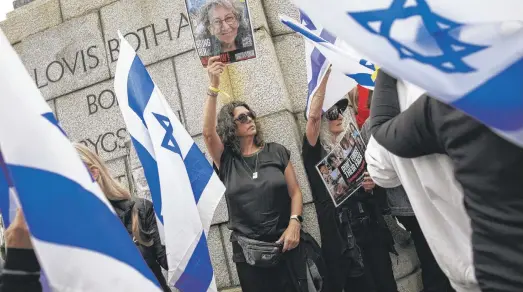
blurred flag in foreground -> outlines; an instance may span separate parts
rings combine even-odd
[[[135,148],[144,170],[151,192],[153,203],[166,246],[169,269],[169,283],[184,292],[217,291],[207,243],[207,236],[215,209],[225,191],[224,186],[203,154],[175,115],[162,94],[151,78],[142,62],[128,42],[121,35],[121,49],[115,77],[115,90],[122,113]]]
[[[491,128],[501,136],[523,147],[523,84],[521,80],[523,73],[523,2],[519,0],[489,1],[485,0],[384,0],[376,1],[354,0],[349,1],[335,0],[294,0],[294,2],[317,22],[355,49],[373,60],[394,76],[412,83],[424,89],[431,95],[463,111]]]
[[[329,66],[332,64],[333,69],[331,73],[327,84],[323,109],[325,111],[346,95],[351,90],[359,84],[370,89],[374,89],[374,81],[370,78],[375,69],[374,65],[363,59],[354,52],[350,53],[351,49],[341,40],[334,36],[318,24],[313,22],[307,14],[300,12],[301,24],[294,20],[286,16],[280,16],[280,21],[306,38],[305,46],[308,83],[308,90],[306,114],[306,119],[308,116],[312,98],[319,86]]]
[[[31,233],[32,242],[41,265],[47,276],[52,287],[57,291],[161,291],[155,277],[146,264],[114,211],[97,184],[93,180],[70,142],[59,126],[36,86],[0,29],[0,126],[0,147],[3,159],[1,163],[9,184],[13,186]]]

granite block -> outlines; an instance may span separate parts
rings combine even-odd
[[[85,14],[109,4],[117,0],[91,0],[87,1],[81,0],[60,0],[62,12],[63,16],[65,20]]]
[[[266,12],[266,15],[269,27],[273,36],[294,32],[291,29],[284,25],[279,21],[279,14],[285,15],[294,19],[300,22],[300,13],[298,8],[289,0],[263,0],[263,4]]]
[[[414,292],[423,291],[423,284],[421,275],[422,273],[421,269],[417,269],[413,274],[407,276],[407,277],[397,280],[398,291],[401,292]]]
[[[292,112],[292,106],[276,54],[272,40],[268,33],[264,30],[260,30],[255,33],[256,46],[257,50],[257,58],[229,65],[229,74],[234,95],[237,98],[244,101],[254,108],[258,116],[264,116],[286,109]]]
[[[230,242],[231,230],[228,229],[226,224],[221,224],[220,227],[221,233],[222,231],[224,245],[225,249],[225,254],[228,265],[229,271],[232,281],[231,285],[236,286],[240,285],[239,278],[237,272],[236,266],[232,259],[232,246]]]
[[[304,223],[303,224],[303,230],[304,230],[308,233],[313,236],[320,245],[321,247],[321,237],[315,207],[313,203],[309,203],[304,205],[303,212]]]
[[[306,124],[307,122],[305,118],[305,114],[302,110],[302,112],[296,113],[295,116],[298,126],[300,134],[300,138],[301,137],[304,137],[306,129]],[[303,138],[300,140],[301,142]]]
[[[0,22],[0,27],[5,34],[10,43],[13,44],[21,41],[28,36],[55,26],[62,22],[62,18],[60,12],[60,4],[59,0],[39,0],[31,3],[23,7],[10,12],[6,20]]]
[[[94,13],[65,22],[57,26],[29,37],[25,39],[15,47],[25,66],[43,95],[47,99],[63,95],[107,79],[110,77],[107,64],[98,14]]]
[[[394,275],[395,279],[398,280],[403,278],[413,273],[420,265],[417,255],[415,247],[412,241],[410,244],[406,246],[402,247],[397,244],[395,246],[399,256],[393,255],[395,254],[390,254],[391,258]]]
[[[107,54],[112,74],[114,74],[118,57],[119,41],[117,34],[118,30],[124,35],[129,42],[137,51],[144,64],[147,65],[190,50],[194,47],[193,40],[186,12],[185,4],[183,0],[122,0],[101,8],[101,16],[106,44]]]
[[[56,111],[55,102],[54,100],[50,100],[48,101],[47,102],[47,103],[51,109],[51,110],[57,119],[59,119],[56,116]]]
[[[268,29],[268,25],[263,5],[262,0],[248,0],[248,5],[251,21],[252,29],[255,30],[262,28],[264,28]]]
[[[207,92],[209,84],[209,79],[206,71],[202,66],[196,53],[193,49],[193,51],[183,54],[174,58],[176,75],[181,95],[182,102],[186,120],[185,122],[186,128],[192,136],[202,133],[203,125],[203,113],[205,100],[207,97]],[[221,79],[220,89],[232,96],[231,84],[229,80],[229,74],[226,69]],[[219,95],[217,107],[217,112],[219,111],[223,103],[229,101],[229,98],[222,94]]]
[[[276,142],[284,146],[291,151],[291,161],[295,169],[296,174],[303,196],[303,202],[307,203],[312,201],[312,197],[307,177],[305,171],[301,154],[301,140],[296,122],[292,114],[287,111],[281,111],[281,112],[260,118],[260,125],[266,142]]]
[[[138,168],[134,170],[133,171],[133,181],[135,189],[135,195],[140,198],[145,198],[149,200],[152,200],[151,195],[151,193],[146,180],[143,168]]]
[[[126,126],[117,103],[116,95],[114,94],[113,81],[109,80],[101,83],[56,99],[56,110],[63,128],[71,140],[82,143],[101,156],[102,159],[108,160],[123,156],[127,153],[125,142],[128,138]]]
[[[225,252],[222,240],[221,233],[219,226],[212,226],[209,231],[208,240],[207,240],[214,272],[216,283],[218,288],[229,287],[231,286],[229,271],[227,265]]]
[[[274,45],[289,95],[293,105],[293,112],[297,112],[304,111],[306,107],[308,91],[306,62],[305,58],[305,45],[303,37],[296,34],[287,34],[281,36],[273,37]]]
[[[113,159],[105,162],[111,176],[114,177],[120,177],[126,175],[125,161],[125,157],[118,157],[120,158]]]

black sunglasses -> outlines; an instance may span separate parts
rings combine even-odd
[[[245,124],[249,122],[249,116],[253,121],[256,118],[255,113],[251,111],[247,112],[249,113],[243,113],[238,116],[234,121],[237,121],[241,123],[241,124]]]
[[[331,121],[337,120],[339,117],[339,115],[342,115],[346,109],[346,107],[339,107],[336,105],[335,105],[329,109],[326,113],[326,118]]]

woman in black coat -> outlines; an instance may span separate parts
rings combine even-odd
[[[140,251],[144,259],[149,267],[155,275],[164,291],[171,291],[162,273],[162,267],[167,270],[168,268],[165,248],[161,243],[152,202],[145,199],[137,199],[131,198],[130,193],[116,182],[111,176],[107,168],[100,158],[86,147],[80,144],[75,144],[75,147],[83,161],[89,169],[92,176],[97,182],[114,209]]]

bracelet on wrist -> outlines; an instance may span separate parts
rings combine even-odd
[[[213,92],[218,93],[221,91],[219,88],[211,86],[209,86],[209,90]]]
[[[218,93],[216,92],[214,92],[210,90],[208,90],[207,95],[211,97],[215,97],[214,98],[218,97]]]

